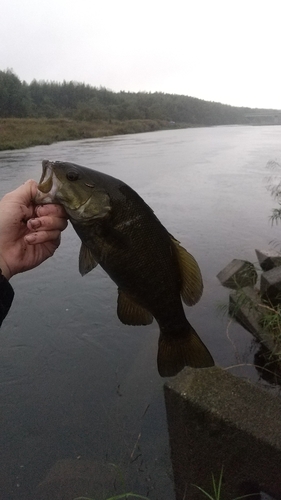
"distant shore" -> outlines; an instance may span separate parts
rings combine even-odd
[[[187,128],[190,124],[178,124],[162,120],[129,120],[119,121],[115,120],[109,121],[80,121],[62,118],[61,119],[33,118],[2,118],[0,121],[0,151],[8,150],[21,149],[38,145],[46,145],[61,141],[74,140],[111,136],[116,135],[136,133],[178,128]]]

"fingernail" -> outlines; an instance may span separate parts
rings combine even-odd
[[[29,243],[34,243],[36,240],[36,233],[32,233],[34,234],[29,234],[25,236],[25,240]]]
[[[39,228],[41,224],[39,220],[40,219],[31,219],[30,218],[29,223],[32,228],[33,229],[37,229]]]
[[[36,206],[35,211],[38,217],[39,216],[41,215],[41,212],[40,214],[42,206]]]

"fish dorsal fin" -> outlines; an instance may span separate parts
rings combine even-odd
[[[153,315],[144,308],[135,302],[131,297],[120,290],[118,290],[117,313],[118,317],[122,323],[129,325],[146,325],[151,324],[153,320]]]
[[[181,295],[183,300],[185,304],[191,306],[197,303],[201,297],[203,290],[203,283],[200,269],[196,261],[193,256],[182,247],[178,241],[171,237],[173,243],[175,248],[180,270],[182,280]]]
[[[79,257],[79,271],[82,276],[83,276],[89,272],[97,266],[98,264],[95,259],[92,252],[87,246],[82,243],[80,250]]]

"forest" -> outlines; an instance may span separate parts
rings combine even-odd
[[[73,82],[33,81],[29,84],[22,80],[11,70],[0,71],[0,118],[65,118],[80,121],[88,121],[105,120],[109,122],[113,120],[123,121],[130,120],[164,120],[170,123],[181,124],[188,126],[239,124],[248,124],[247,114],[254,110],[247,108],[240,108],[214,102],[205,101],[200,99],[183,95],[168,94],[160,92],[115,92],[103,87],[94,87],[84,83]]]

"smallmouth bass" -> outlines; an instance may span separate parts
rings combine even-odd
[[[214,364],[212,356],[186,318],[181,300],[190,306],[198,302],[202,294],[203,286],[200,270],[196,261],[165,228],[157,218],[152,210],[136,192],[122,181],[103,173],[71,163],[57,161],[53,162],[45,160],[36,198],[35,204],[57,203],[63,205],[74,228],[82,242],[79,257],[79,270],[83,276],[99,264],[118,286],[117,314],[121,322],[128,325],[149,325],[155,318],[160,328],[157,361],[159,374],[164,377],[175,375],[187,365],[194,367],[208,367]]]

